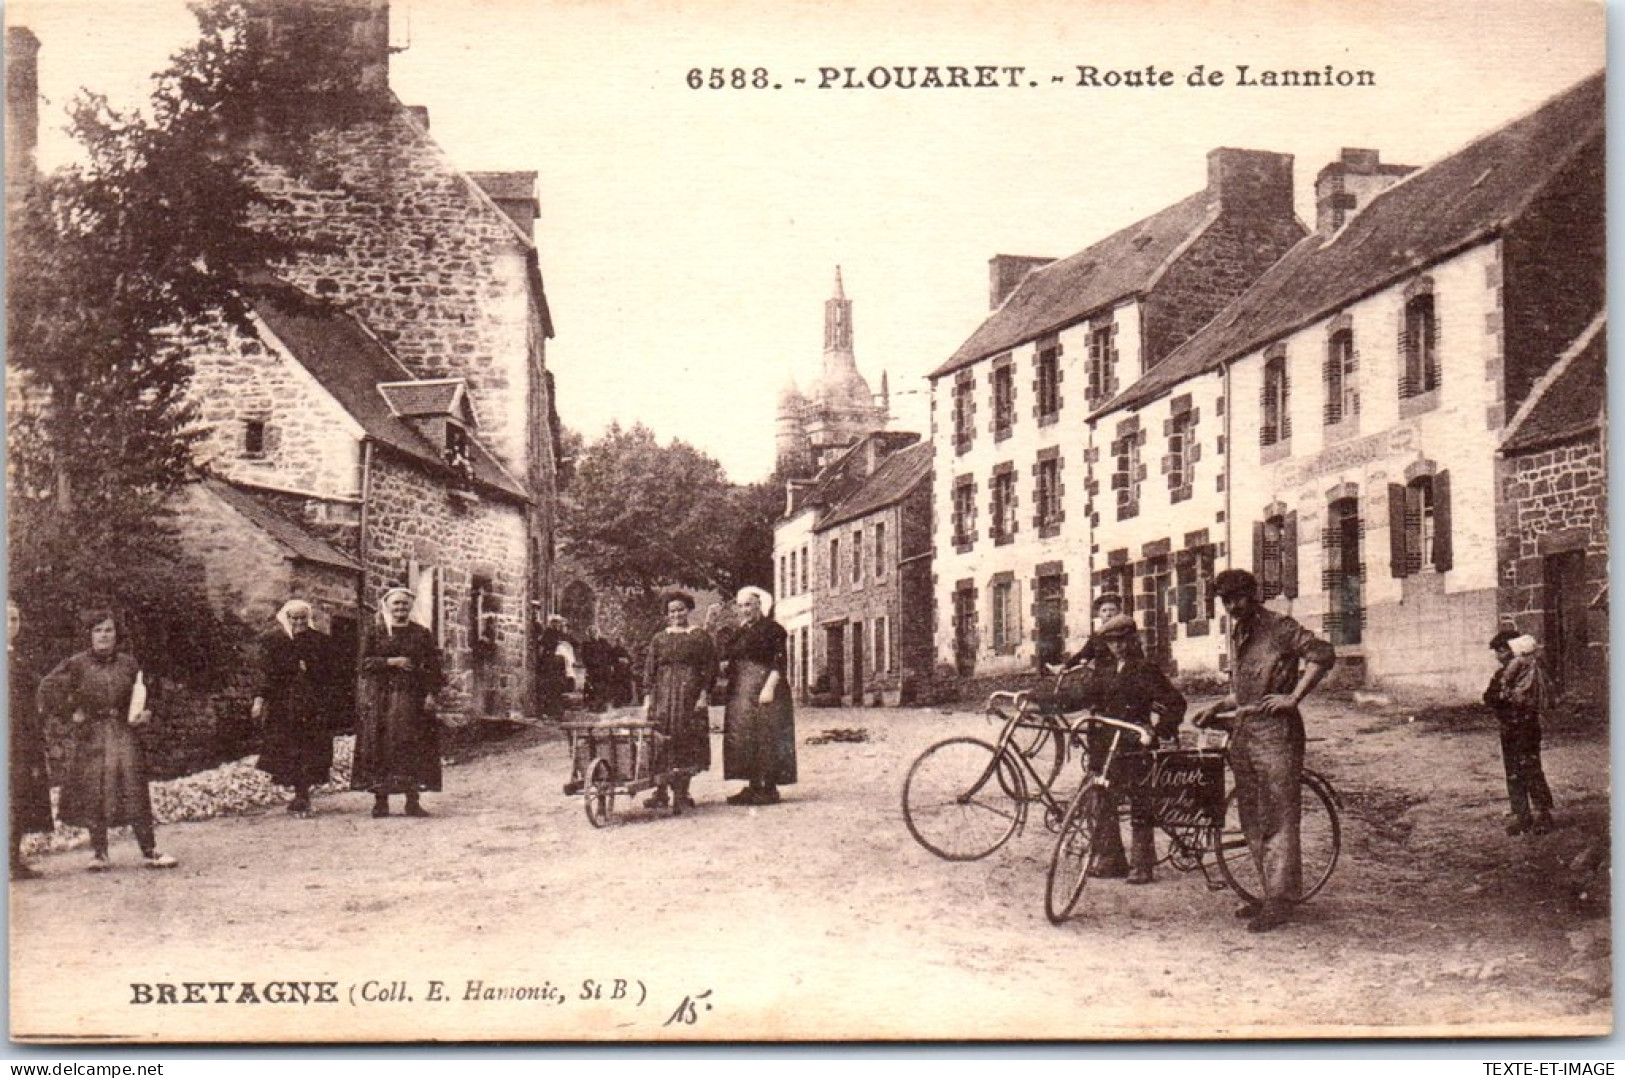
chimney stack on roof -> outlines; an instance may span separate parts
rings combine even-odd
[[[1325,236],[1335,232],[1380,192],[1404,176],[1416,170],[1414,166],[1381,164],[1379,150],[1356,148],[1342,148],[1339,160],[1327,165],[1320,171],[1315,184],[1316,208],[1316,233]]]
[[[1274,218],[1284,213],[1290,217],[1293,205],[1293,157],[1289,154],[1221,147],[1207,153],[1209,201],[1228,213],[1237,213]]]
[[[989,303],[990,310],[996,310],[1030,272],[1053,262],[1054,258],[1031,256],[1018,256],[998,254],[989,259],[989,276],[990,280]]]

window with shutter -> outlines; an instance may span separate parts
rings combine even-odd
[[[1061,345],[1057,342],[1050,342],[1040,347],[1036,361],[1036,412],[1040,421],[1051,420],[1058,415],[1061,403],[1059,390]]]
[[[1328,426],[1337,424],[1358,415],[1359,403],[1356,355],[1352,330],[1343,329],[1331,334],[1323,370],[1325,386],[1325,422]]]
[[[1267,447],[1286,441],[1291,437],[1290,418],[1290,386],[1284,353],[1277,353],[1266,360],[1261,391],[1261,409],[1260,444]]]
[[[1434,294],[1429,291],[1412,296],[1405,305],[1401,341],[1402,358],[1399,393],[1402,399],[1418,396],[1438,388],[1441,382],[1438,349],[1438,327]]]
[[[996,367],[992,373],[993,413],[993,428],[996,439],[1001,440],[1011,436],[1015,415],[1014,367],[1007,360],[1003,366]]]

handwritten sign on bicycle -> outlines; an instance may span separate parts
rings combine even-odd
[[[1137,790],[1148,794],[1156,801],[1155,810],[1157,822],[1165,827],[1201,827],[1222,825],[1224,812],[1224,759],[1222,754],[1195,750],[1177,750],[1153,754],[1153,763],[1134,785]]]

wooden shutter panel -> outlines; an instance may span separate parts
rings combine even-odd
[[[1327,345],[1327,352],[1323,362],[1323,384],[1325,393],[1324,412],[1324,425],[1336,425],[1341,419],[1341,363],[1335,335]]]
[[[1296,511],[1286,513],[1283,520],[1283,531],[1281,539],[1282,587],[1284,596],[1289,599],[1295,598],[1299,595],[1298,582],[1298,549],[1297,516]]]
[[[1391,575],[1396,578],[1407,576],[1408,570],[1406,522],[1406,487],[1399,484],[1388,484],[1388,514],[1389,522]]]
[[[1449,473],[1447,469],[1436,474],[1433,479],[1435,554],[1435,569],[1442,572],[1453,568],[1452,523],[1450,504],[1450,490]]]

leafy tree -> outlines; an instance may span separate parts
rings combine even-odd
[[[782,486],[770,481],[748,486],[731,485],[719,462],[678,439],[662,445],[652,430],[640,424],[625,430],[616,424],[595,442],[578,446],[571,484],[561,500],[561,546],[564,553],[581,561],[598,585],[621,591],[632,641],[645,640],[663,623],[658,600],[661,590],[674,585],[729,593],[745,584],[772,585],[772,522],[782,501]]]
[[[640,423],[626,430],[614,423],[599,440],[586,445],[576,460],[571,484],[561,503],[561,534],[563,551],[581,560],[600,584],[646,592],[674,584],[698,588],[716,587],[731,528],[731,489],[719,462],[678,439],[662,446],[653,431]]]
[[[102,96],[82,90],[68,108],[68,130],[83,151],[80,163],[34,182],[9,224],[7,329],[10,550],[11,587],[38,634],[56,651],[85,644],[71,620],[76,607],[107,604],[125,609],[136,631],[166,638],[165,653],[142,657],[160,664],[173,657],[195,678],[220,668],[217,636],[166,523],[170,496],[189,476],[195,431],[186,393],[188,340],[221,320],[244,319],[243,284],[302,250],[278,204],[254,183],[267,159],[296,172],[304,168],[309,138],[286,134],[287,124],[327,122],[310,89],[293,76],[298,63],[323,64],[320,53],[301,57],[257,47],[249,6],[237,0],[212,0],[194,7],[200,37],[159,73],[146,111],[117,110]]]

